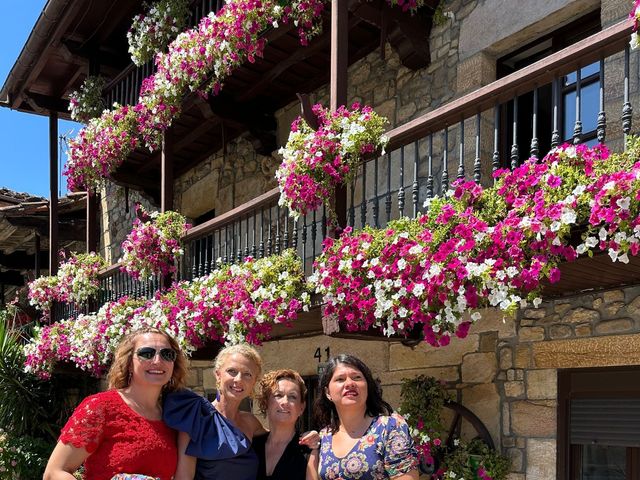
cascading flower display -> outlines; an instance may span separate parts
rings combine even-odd
[[[225,265],[203,277],[173,285],[169,290],[157,293],[153,299],[148,300],[123,298],[106,304],[96,313],[80,316],[75,320],[65,320],[40,328],[25,349],[25,370],[46,378],[57,362],[70,362],[82,369],[98,376],[104,373],[121,338],[129,332],[145,326],[152,326],[165,330],[175,337],[183,349],[189,353],[209,341],[232,343],[247,342],[258,344],[267,339],[274,325],[289,324],[295,320],[299,312],[309,308],[310,296],[304,279],[301,260],[292,249],[280,254],[256,260],[250,258],[240,265]]]
[[[324,315],[335,318],[348,332],[377,328],[388,335],[420,329],[426,341],[435,346],[448,344],[452,333],[464,338],[471,323],[481,317],[479,309],[493,306],[509,313],[531,302],[538,307],[542,279],[557,282],[560,277],[559,262],[573,260],[580,254],[593,254],[595,249],[606,250],[612,260],[626,262],[640,250],[640,162],[640,143],[632,138],[627,152],[611,157],[605,146],[565,145],[552,150],[542,162],[532,158],[516,169],[498,171],[496,185],[486,190],[471,182],[458,181],[448,196],[427,201],[425,213],[417,218],[393,221],[383,230],[367,228],[360,232],[347,231],[339,240],[327,239],[323,253],[316,261],[316,271],[311,279],[325,301]],[[581,225],[587,227],[582,243],[575,248],[571,243],[571,229]]]
[[[83,304],[90,298],[95,296],[99,288],[98,272],[105,266],[104,260],[94,252],[85,254],[74,254],[60,264],[57,275],[53,276],[41,276],[28,284],[28,297],[31,305],[45,312],[50,308],[53,301],[68,303]]]
[[[86,123],[93,118],[99,117],[105,108],[105,104],[102,96],[102,92],[106,84],[105,78],[98,76],[88,76],[85,80],[79,90],[71,93],[69,101],[69,109],[72,120],[83,123]]]
[[[170,41],[174,39],[185,26],[189,15],[189,0],[159,0],[151,4],[144,3],[145,12],[134,16],[132,23],[127,33],[127,38],[129,46],[128,50],[135,65],[140,66],[152,59],[157,53],[165,50]]]
[[[187,232],[190,227],[183,215],[173,211],[168,211],[163,213],[155,212],[148,213],[138,204],[137,211],[139,217],[134,220],[133,228],[122,244],[123,256],[121,260],[121,270],[126,272],[137,280],[145,280],[154,275],[159,274],[164,276],[176,272],[176,262],[184,253],[181,243],[181,239]]]
[[[293,122],[287,143],[279,152],[283,157],[283,161],[276,174],[281,193],[279,204],[288,207],[294,218],[315,210],[324,203],[331,213],[329,201],[337,185],[349,183],[355,175],[357,167],[363,156],[384,149],[387,141],[384,133],[387,120],[374,112],[371,107],[354,103],[350,109],[342,105],[336,112],[330,112],[319,104],[314,105],[312,109],[318,120],[318,128],[314,131],[300,116]]]
[[[217,94],[223,86],[224,81],[235,69],[246,61],[253,62],[263,54],[266,39],[260,34],[270,27],[277,27],[280,22],[296,24],[301,42],[305,44],[321,30],[321,13],[325,7],[324,0],[293,0],[284,3],[276,0],[230,0],[217,12],[205,16],[196,27],[180,33],[169,45],[166,53],[158,53],[155,59],[158,72],[144,80],[137,105],[131,107],[114,105],[114,109],[93,120],[70,142],[69,157],[65,170],[70,190],[81,190],[97,186],[117,168],[131,151],[142,145],[153,151],[159,147],[161,136],[180,112],[181,103],[187,94],[196,91],[202,95]]]

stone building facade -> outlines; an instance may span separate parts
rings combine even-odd
[[[444,380],[458,399],[484,422],[496,443],[514,462],[510,480],[539,480],[560,478],[556,469],[558,438],[558,371],[565,369],[640,365],[640,286],[590,293],[545,302],[539,308],[519,311],[514,318],[504,318],[502,312],[487,310],[465,339],[454,339],[448,347],[434,348],[424,343],[411,347],[384,340],[357,341],[324,335],[268,342],[260,348],[267,369],[291,367],[311,378],[318,373],[319,361],[313,352],[351,353],[363,358],[380,379],[387,399],[395,406],[399,405],[401,380],[424,373]],[[402,66],[396,53],[386,44],[384,55],[376,51],[349,68],[349,102],[361,101],[388,118],[393,128],[497,79],[497,59],[591,11],[599,11],[602,29],[627,17],[630,6],[629,0],[550,0],[546,1],[480,0],[445,0],[446,23],[433,27],[431,34],[431,65],[416,72]],[[194,219],[214,210],[217,216],[275,187],[274,172],[278,164],[278,155],[265,156],[255,153],[248,138],[241,137],[175,181],[175,209]],[[109,251],[111,262],[118,259],[118,247],[134,217],[123,209],[122,192],[112,186],[103,197],[102,249]],[[203,393],[211,393],[215,388],[212,360],[193,360],[189,386]],[[299,104],[292,104],[277,112],[279,144],[285,144],[291,122],[299,112]],[[613,148],[621,148],[621,132],[614,122],[609,133]],[[312,94],[312,102],[328,103],[328,90],[323,88]],[[621,91],[613,86],[608,100],[618,105]],[[489,158],[493,147],[488,138],[482,144],[482,153]],[[613,60],[605,66],[607,75],[621,66]],[[455,149],[457,132],[452,129],[449,149]],[[491,128],[491,119],[483,117],[483,127]],[[130,193],[130,201],[147,201]],[[420,202],[427,195],[421,183]],[[414,174],[408,166],[407,179]]]

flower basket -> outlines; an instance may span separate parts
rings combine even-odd
[[[293,122],[287,143],[279,152],[283,157],[283,161],[276,174],[281,194],[279,205],[288,207],[291,215],[295,217],[314,211],[322,205],[326,206],[331,220],[336,219],[330,202],[337,186],[346,184],[354,178],[357,167],[364,155],[383,150],[387,140],[383,133],[387,120],[377,114],[369,107],[354,103],[349,110],[343,105],[335,112],[330,112],[318,103],[311,108],[318,120],[318,127],[315,131],[300,116]]]
[[[92,119],[100,116],[104,110],[106,106],[102,96],[102,92],[106,84],[105,78],[98,76],[90,76],[85,79],[79,91],[71,92],[69,103],[69,109],[72,120],[83,123],[87,123]]]

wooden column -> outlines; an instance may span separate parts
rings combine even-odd
[[[87,191],[86,204],[86,252],[88,253],[97,251],[97,222],[98,208],[97,195],[94,189],[90,189]]]
[[[49,275],[56,275],[58,268],[58,178],[58,116],[57,112],[50,112],[49,119],[49,141],[50,169],[50,192],[49,215]]]
[[[41,243],[40,234],[36,233],[35,236],[35,256],[34,269],[35,277],[38,278],[41,274],[41,266],[40,262],[41,250]]]
[[[347,102],[347,93],[348,77],[347,73],[348,63],[348,0],[332,0],[331,21],[331,50],[330,73],[330,109],[334,111]],[[347,223],[347,200],[346,187],[340,185],[336,190],[334,202],[334,208],[336,213],[338,226],[344,228]],[[335,236],[335,232],[331,232],[329,236]]]
[[[163,135],[161,157],[161,211],[164,212],[173,209],[173,136],[170,131],[165,131]]]

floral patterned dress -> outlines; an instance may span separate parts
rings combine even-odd
[[[352,479],[369,480],[389,479],[399,475],[407,473],[417,468],[417,453],[406,422],[399,414],[394,413],[390,416],[379,416],[373,420],[365,433],[345,456],[341,458],[336,456],[332,449],[333,434],[327,429],[321,430],[321,441],[319,467],[319,472],[321,480],[348,480]]]

